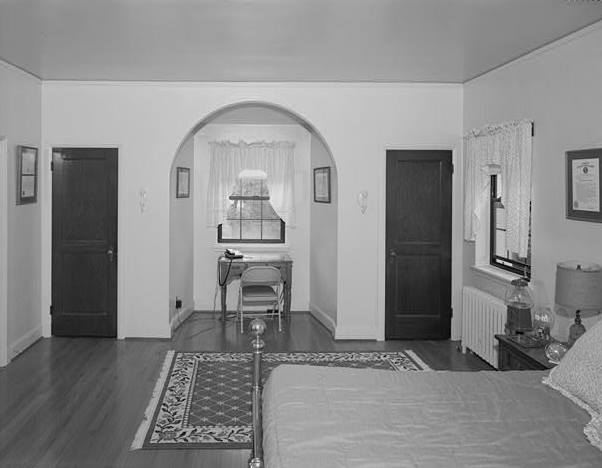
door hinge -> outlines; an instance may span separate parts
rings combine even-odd
[[[54,314],[54,310],[53,305],[50,305],[50,315],[53,315]]]
[[[451,165],[451,173],[454,174],[454,172],[455,168],[453,162]]]
[[[50,170],[53,171],[54,169],[54,161],[51,161],[50,164]]]
[[[531,136],[534,137],[535,135],[534,123],[532,123],[531,128]]]

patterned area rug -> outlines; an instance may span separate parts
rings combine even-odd
[[[164,365],[143,421],[132,445],[132,449],[216,448],[227,449],[251,447],[252,428],[251,405],[251,353],[225,353],[179,352],[169,351],[166,357]],[[414,352],[407,350],[399,352],[385,352],[265,353],[263,357],[263,376],[264,382],[273,368],[280,364],[291,364],[384,369],[396,371],[419,371],[430,369]]]

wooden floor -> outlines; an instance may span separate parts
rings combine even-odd
[[[120,340],[77,338],[58,338],[42,339],[0,371],[0,467],[78,467],[190,467],[225,468],[244,467],[248,457],[247,450],[128,450],[146,408],[167,350],[224,351],[249,351],[249,334],[240,335],[235,322],[222,323],[210,314],[193,314],[177,332],[173,340]],[[458,343],[449,341],[345,341],[335,342],[324,328],[308,314],[295,314],[281,334],[269,324],[265,335],[266,351],[313,351],[390,350],[413,349],[432,368],[464,371],[491,369],[487,364],[471,354],[464,355],[457,350]]]

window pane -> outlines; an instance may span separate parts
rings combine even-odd
[[[496,212],[495,216],[496,228],[499,229],[505,229],[506,227],[506,213],[505,209],[496,208],[495,212]]]
[[[230,206],[227,212],[227,214],[226,218],[229,219],[240,219],[240,216],[239,201],[234,201]]]
[[[222,225],[222,239],[240,239],[240,221],[236,220],[226,220]]]
[[[264,221],[263,226],[263,239],[276,240],[281,238],[281,223],[280,219],[275,221]]]
[[[243,179],[242,184],[242,196],[260,196],[262,192],[263,179]]]
[[[263,219],[267,219],[280,220],[279,216],[277,214],[269,201],[262,201],[263,207]]]
[[[241,201],[242,205],[242,214],[241,218],[244,219],[261,220],[261,201],[246,200]]]
[[[499,256],[506,257],[507,254],[506,249],[506,231],[496,230],[495,249],[495,254]]]
[[[252,239],[261,239],[261,221],[242,221],[242,238],[251,240]]]

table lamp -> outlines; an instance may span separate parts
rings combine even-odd
[[[602,268],[598,264],[572,261],[557,263],[556,280],[555,302],[569,310],[575,310],[575,322],[570,326],[568,343],[571,347],[577,339],[586,331],[585,327],[581,322],[580,312],[583,310],[598,310],[602,308]]]

